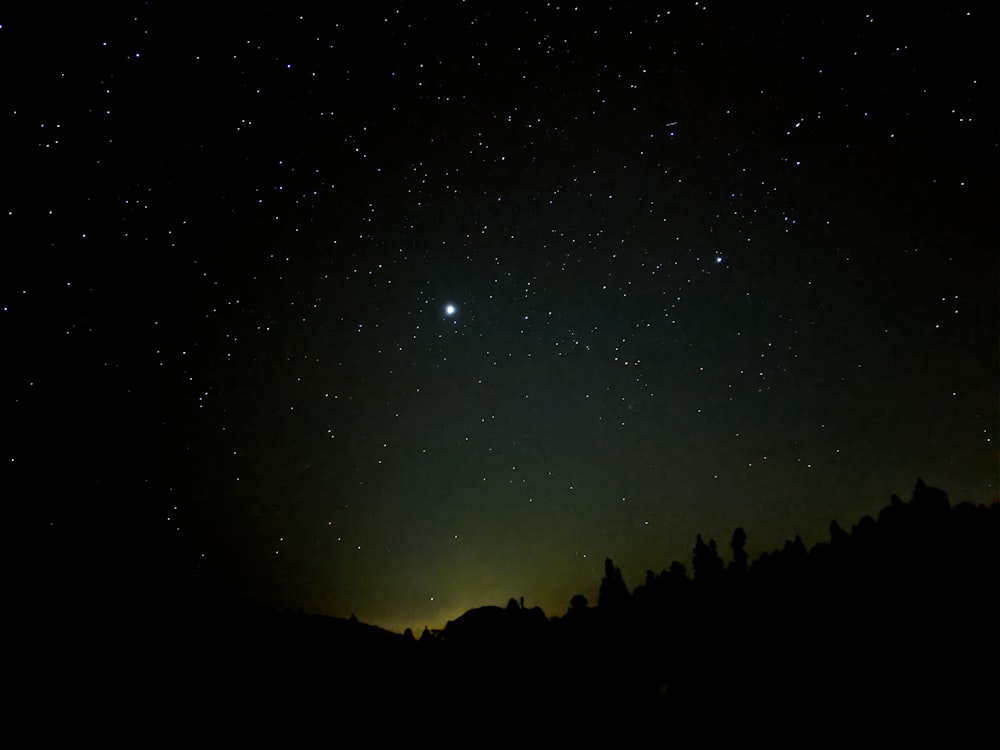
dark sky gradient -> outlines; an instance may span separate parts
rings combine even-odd
[[[631,586],[677,559],[688,564],[696,533],[717,538],[725,557],[733,527],[745,528],[753,556],[800,532],[808,544],[825,539],[832,518],[848,525],[911,489],[918,475],[959,501],[990,502],[998,495],[998,310],[996,85],[986,15],[976,3],[901,9],[873,3],[609,3],[581,6],[534,3],[366,3],[359,9],[204,10],[200,5],[150,1],[113,9],[2,13],[4,172],[1,292],[9,506],[26,509],[24,569],[46,571],[45,595],[57,601],[100,575],[111,597],[153,591],[163,577],[271,604],[360,619],[396,630],[438,626],[471,607],[519,598],[560,615],[576,592],[595,599],[605,557],[613,557]]]

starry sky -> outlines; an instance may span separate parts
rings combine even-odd
[[[383,2],[255,9],[153,1],[112,6],[0,10],[5,157],[0,220],[6,495],[24,581],[51,605],[79,606],[94,591],[122,602],[172,584],[401,629],[440,626],[469,608],[520,598],[558,616],[577,592],[595,602],[606,556],[620,566],[630,587],[676,560],[689,564],[696,533],[716,538],[725,558],[733,528],[745,528],[754,557],[800,532],[808,545],[825,539],[831,519],[848,525],[910,491],[918,476],[960,501],[991,502],[998,494],[998,288],[995,81],[984,9],[976,4],[633,2],[580,3]]]

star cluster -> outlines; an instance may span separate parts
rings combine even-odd
[[[984,15],[976,5],[898,11],[857,3],[797,7],[711,3],[614,4],[599,9],[551,4],[375,3],[347,10],[198,11],[155,1],[130,10],[74,10],[57,19],[8,12],[0,21],[0,55],[24,76],[9,83],[2,115],[11,156],[0,218],[6,267],[1,288],[11,442],[4,457],[29,515],[28,547],[56,574],[100,549],[115,571],[155,568],[160,576],[280,606],[358,618],[394,629],[439,625],[468,608],[517,596],[558,615],[577,591],[592,595],[608,556],[636,583],[643,571],[688,561],[696,533],[725,540],[741,525],[758,553],[797,533],[818,542],[832,518],[849,523],[922,477],[960,501],[997,497],[997,257],[990,225],[998,149],[989,104]]]

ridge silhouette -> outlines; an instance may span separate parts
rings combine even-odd
[[[61,683],[55,698],[83,711],[90,706],[89,681],[96,673],[110,681],[115,708],[130,721],[160,721],[160,710],[183,696],[184,719],[222,720],[221,695],[239,714],[307,721],[323,715],[348,724],[368,713],[416,720],[446,709],[484,722],[532,717],[568,734],[603,730],[621,738],[623,732],[668,727],[706,730],[722,719],[767,734],[787,716],[815,727],[863,719],[885,726],[898,722],[959,724],[966,727],[995,714],[998,665],[994,608],[1000,579],[1000,504],[951,506],[945,493],[918,480],[908,503],[895,496],[876,518],[864,516],[847,531],[832,520],[829,539],[807,549],[800,536],[751,562],[745,550],[747,534],[737,527],[728,544],[733,557],[724,563],[715,540],[697,536],[692,549],[692,576],[679,560],[629,591],[620,570],[608,558],[595,607],[581,593],[572,598],[565,614],[550,617],[517,601],[471,609],[436,632],[395,634],[355,620],[274,611],[238,603],[164,601],[160,610],[119,615],[101,634],[75,632],[72,622],[48,623],[50,642],[63,645],[36,653],[37,675],[57,673],[77,676]]]

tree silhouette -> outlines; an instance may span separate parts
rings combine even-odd
[[[687,571],[685,566],[681,562],[674,560],[671,565],[667,573],[674,581],[687,581]]]
[[[741,527],[737,527],[734,531],[731,543],[731,547],[733,551],[733,560],[729,567],[730,572],[737,575],[745,574],[748,570],[748,554],[745,549],[747,538],[745,531]]]
[[[605,562],[605,575],[600,584],[598,606],[602,608],[617,609],[627,605],[630,598],[630,593],[619,570],[608,557]]]
[[[701,582],[707,582],[717,579],[724,569],[724,564],[718,554],[715,540],[711,539],[706,546],[700,534],[698,533],[693,553],[694,580]]]
[[[850,535],[844,531],[837,521],[833,520],[830,524],[829,529],[831,540],[831,545],[838,550],[845,550],[850,544]]]

